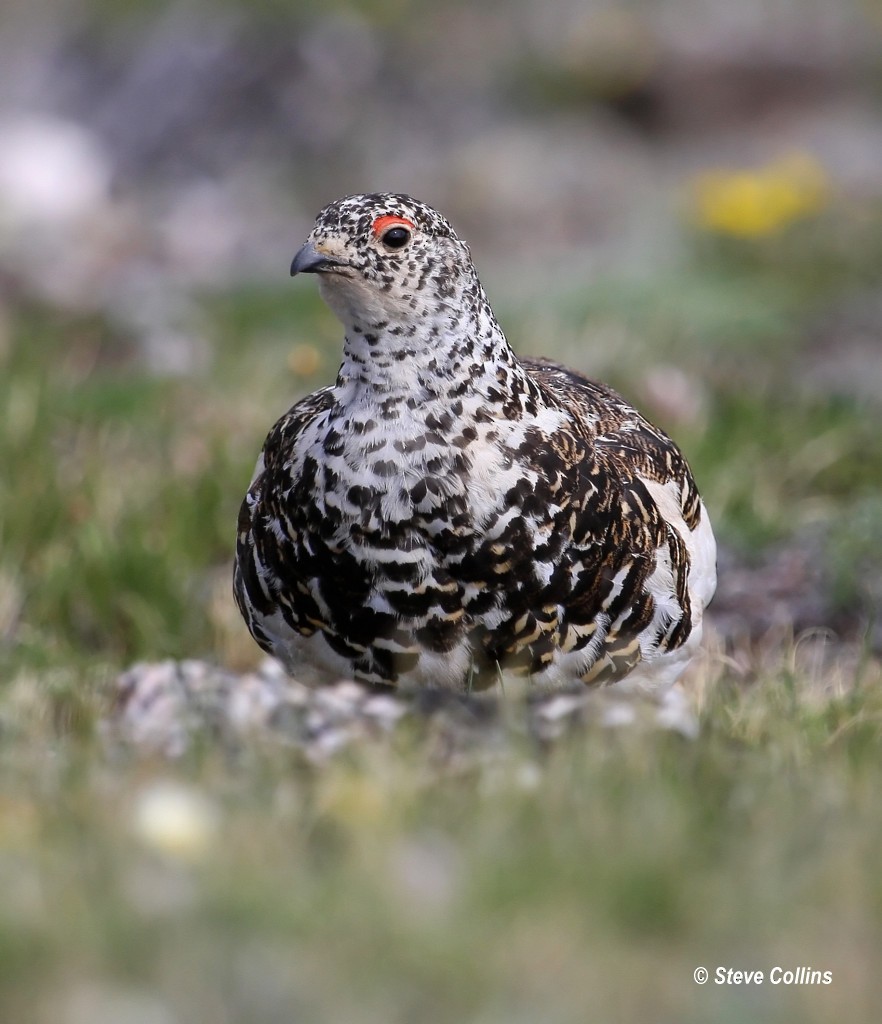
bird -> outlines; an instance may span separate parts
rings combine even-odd
[[[239,515],[234,576],[234,597],[256,643],[309,687],[353,679],[371,688],[472,693],[517,678],[538,692],[614,684],[624,692],[663,693],[674,684],[700,644],[704,611],[717,585],[714,532],[689,467],[677,445],[610,387],[546,358],[518,357],[507,341],[477,275],[468,245],[439,212],[405,194],[372,193],[346,196],[324,207],[291,265],[291,275],[315,274],[322,299],[344,326],[342,362],[335,381],[297,401],[269,431]]]

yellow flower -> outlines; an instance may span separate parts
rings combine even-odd
[[[361,826],[376,826],[389,811],[388,795],[376,779],[348,771],[335,773],[327,778],[319,796],[319,804],[323,812],[342,824],[354,828]]]
[[[692,186],[694,215],[699,225],[707,230],[742,238],[758,238],[776,233],[796,221],[814,215],[826,205],[829,193],[829,180],[822,166],[806,154],[796,153],[776,161],[756,171],[710,171],[698,176]]]
[[[321,355],[315,347],[309,344],[297,344],[291,350],[288,357],[288,364],[291,371],[298,376],[308,377],[314,375],[321,367]]]

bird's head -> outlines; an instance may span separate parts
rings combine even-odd
[[[347,328],[369,330],[378,325],[416,324],[461,310],[464,290],[478,288],[468,246],[458,238],[447,220],[428,206],[402,194],[378,193],[347,196],[330,204],[319,213],[314,228],[291,264],[291,274],[312,273],[319,275],[321,295]]]

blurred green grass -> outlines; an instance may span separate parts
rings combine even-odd
[[[723,683],[707,701],[702,738],[691,744],[673,736],[588,731],[541,752],[514,736],[506,754],[451,766],[431,758],[431,738],[417,727],[315,768],[281,749],[256,745],[228,762],[208,745],[172,766],[121,755],[109,763],[95,744],[30,726],[30,743],[4,743],[0,790],[0,864],[6,893],[0,913],[0,1006],[5,1020],[67,1020],[58,1009],[89,994],[99,1021],[122,995],[147,999],[174,1020],[566,1021],[606,1019],[722,1021],[872,1019],[882,891],[877,869],[882,820],[878,796],[879,686],[829,700],[807,699],[782,670],[749,691]],[[152,848],[138,833],[134,809],[158,777],[207,795],[217,816],[209,847],[191,858]],[[832,987],[735,990],[693,984],[693,968],[720,964],[745,969],[806,966],[834,972]]]
[[[748,686],[719,651],[698,678],[703,733],[693,744],[672,736],[589,731],[541,751],[511,727],[506,750],[449,764],[420,725],[316,767],[268,741],[231,754],[208,740],[179,762],[168,763],[104,745],[102,727],[112,678],[133,660],[201,656],[245,668],[258,656],[231,603],[229,577],[237,509],[265,431],[294,398],[333,377],[339,345],[337,326],[310,289],[287,287],[202,296],[213,354],[209,370],[187,378],[158,378],[141,367],[134,345],[103,322],[15,307],[0,360],[0,982],[0,1019],[11,1021],[384,1021],[774,1021],[871,1020],[880,994],[875,955],[882,937],[882,767],[882,697],[875,662],[824,667],[810,677],[785,647]],[[681,366],[703,389],[700,415],[667,425],[688,453],[722,541],[748,558],[809,524],[828,533],[842,603],[855,600],[882,496],[879,406],[803,387],[800,375],[818,315],[858,293],[881,267],[879,210],[846,247],[830,221],[762,246],[699,242],[685,262],[651,280],[561,284],[564,300],[542,310],[546,351],[605,375],[635,398],[652,364]],[[138,834],[132,810],[156,780],[170,780],[207,798],[217,817],[211,845],[193,858],[157,851]],[[719,964],[745,969],[807,966],[834,971],[832,987],[738,989],[694,985],[692,970]],[[521,352],[537,325],[504,299],[497,312]],[[600,354],[589,340],[610,327],[635,345]]]

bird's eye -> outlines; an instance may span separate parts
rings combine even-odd
[[[394,250],[400,249],[405,246],[411,237],[410,231],[404,227],[399,225],[390,228],[382,234],[381,239],[382,243],[387,247]]]
[[[373,237],[380,242],[387,250],[401,250],[411,239],[415,229],[413,223],[400,215],[392,214],[384,214],[376,219],[373,223],[372,228]]]

